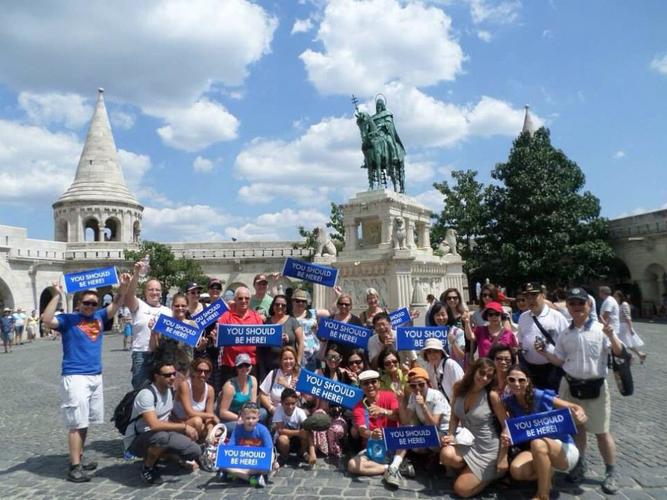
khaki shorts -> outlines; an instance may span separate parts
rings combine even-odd
[[[574,397],[570,394],[569,385],[565,377],[563,377],[559,389],[559,397],[564,400],[580,405],[586,413],[588,419],[584,425],[585,430],[590,433],[597,434],[601,434],[610,432],[610,416],[611,412],[610,399],[610,395],[607,380],[605,380],[601,389],[599,397],[594,399],[579,399]]]
[[[61,406],[63,414],[65,425],[67,429],[83,429],[88,427],[90,423],[103,423],[104,419],[104,408],[102,375],[66,375],[61,377],[61,396],[63,402]]]

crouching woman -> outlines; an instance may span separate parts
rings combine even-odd
[[[577,463],[580,454],[571,435],[565,434],[556,436],[535,439],[525,444],[525,450],[520,452],[512,461],[510,465],[510,473],[512,478],[519,481],[537,481],[537,491],[532,499],[548,500],[550,493],[554,469],[564,472],[569,472]],[[549,411],[561,408],[568,408],[577,424],[583,424],[587,418],[581,406],[563,400],[555,396],[554,390],[541,390],[534,387],[528,376],[519,365],[515,365],[510,370],[507,377],[507,385],[511,395],[504,397],[503,402],[511,418]],[[506,445],[510,445],[510,437],[506,428],[501,435],[501,439]]]

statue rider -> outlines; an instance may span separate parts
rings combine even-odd
[[[396,169],[403,170],[403,163],[405,155],[405,149],[398,135],[394,125],[393,114],[386,109],[385,100],[381,97],[376,98],[376,114],[372,116],[372,119],[381,133],[385,138],[389,151],[389,156]]]

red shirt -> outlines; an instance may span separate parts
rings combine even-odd
[[[502,330],[493,341],[491,337],[487,326],[479,326],[475,328],[474,333],[475,339],[478,345],[478,351],[479,357],[486,357],[494,343],[506,345],[507,347],[514,348],[518,346],[518,343],[514,334],[514,333],[509,330]]]
[[[365,404],[366,398],[364,398],[353,409],[353,425],[358,428],[363,426],[372,431],[377,428],[398,427],[398,421],[390,419],[386,416],[371,417],[369,412]],[[394,411],[399,408],[398,399],[393,391],[379,390],[375,404],[379,407]]]
[[[240,316],[233,311],[228,311],[222,314],[218,321],[219,324],[263,325],[264,323],[260,315],[255,311],[249,309],[243,317]],[[224,346],[221,358],[221,362],[223,366],[234,366],[236,356],[241,353],[247,353],[250,357],[252,365],[256,364],[256,346]]]

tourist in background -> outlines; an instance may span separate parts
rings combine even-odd
[[[257,347],[258,365],[258,378],[263,380],[268,373],[272,370],[279,367],[279,358],[281,350],[283,346],[290,346],[294,348],[297,354],[297,363],[301,365],[304,349],[304,344],[303,331],[298,321],[294,317],[287,315],[287,308],[288,302],[287,297],[283,294],[277,294],[273,299],[268,311],[267,324],[282,325],[282,346],[267,346]]]
[[[366,288],[366,301],[368,306],[366,310],[362,311],[359,316],[360,320],[365,327],[372,328],[373,322],[373,317],[380,312],[387,312],[387,310],[380,305],[380,297],[378,292],[373,288]]]
[[[268,279],[266,274],[260,273],[255,276],[253,280],[253,285],[255,293],[252,295],[249,306],[251,310],[256,311],[265,321],[269,314],[269,309],[272,302],[272,297],[268,293]]]
[[[486,357],[491,347],[498,343],[506,345],[512,349],[516,348],[518,344],[515,335],[511,330],[504,328],[502,319],[504,314],[503,308],[500,303],[491,301],[486,303],[482,312],[482,318],[486,324],[475,327],[474,331],[470,328],[470,324],[466,322],[466,335],[469,341],[473,340],[477,343],[479,357]]]
[[[631,314],[631,308],[622,291],[618,290],[612,295],[619,305],[620,311],[620,328],[618,334],[619,338],[627,348],[633,351],[640,358],[640,362],[643,364],[647,356],[648,355],[639,349],[645,344],[634,329]]]
[[[23,345],[23,334],[25,329],[26,319],[26,315],[21,307],[17,307],[13,315],[14,321],[15,334],[14,341],[14,345]]]
[[[314,371],[318,366],[317,355],[320,349],[320,341],[316,335],[318,324],[318,318],[330,317],[330,311],[323,309],[308,308],[309,297],[307,291],[300,289],[293,291],[292,300],[292,315],[298,322],[302,330],[303,338],[303,351],[301,359],[302,366],[310,371]]]
[[[32,310],[31,314],[26,320],[26,327],[27,339],[30,344],[37,337],[37,333],[39,328],[39,316],[36,310]]]

